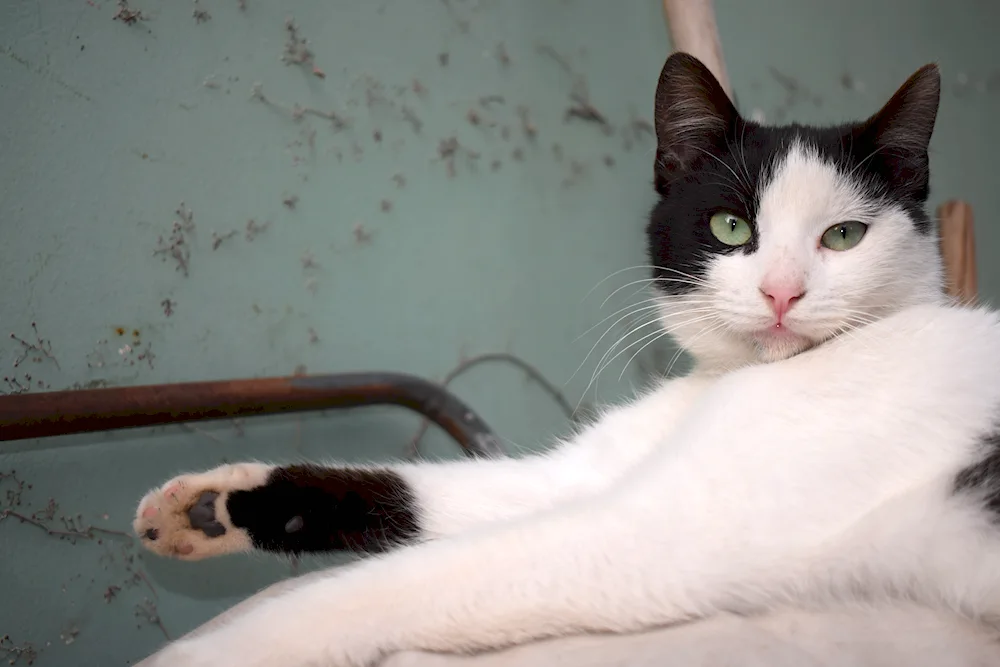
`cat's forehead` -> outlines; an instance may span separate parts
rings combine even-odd
[[[875,194],[855,171],[847,154],[837,156],[804,138],[793,137],[772,155],[769,169],[763,170],[757,184],[756,201],[756,222],[762,233],[801,229],[809,230],[847,220],[867,220],[874,214]]]

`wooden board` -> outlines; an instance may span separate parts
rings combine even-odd
[[[937,210],[940,228],[940,247],[943,259],[946,284],[948,293],[963,303],[974,303],[977,298],[977,272],[973,214],[971,206],[967,203],[959,200],[951,200],[941,205]]]

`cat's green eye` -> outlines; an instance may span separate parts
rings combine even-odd
[[[717,212],[710,218],[710,229],[715,238],[727,245],[736,247],[744,245],[750,241],[752,236],[752,230],[750,224],[745,220],[729,212]]]
[[[820,241],[822,246],[835,251],[846,251],[856,246],[863,238],[869,226],[857,221],[847,221],[832,226],[825,231],[821,237]]]

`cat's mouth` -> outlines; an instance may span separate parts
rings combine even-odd
[[[777,338],[784,339],[790,337],[804,337],[786,323],[779,322],[757,331],[756,335],[766,338]]]
[[[808,339],[808,337],[798,331],[796,327],[785,322],[779,322],[759,329],[754,332],[754,336],[766,340],[787,340],[797,338]]]

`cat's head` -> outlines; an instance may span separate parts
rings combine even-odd
[[[928,189],[928,148],[939,104],[940,75],[932,64],[917,71],[878,113],[861,123],[823,128],[800,126],[767,127],[741,117],[707,67],[687,54],[673,54],[663,68],[656,93],[655,124],[657,143],[654,186],[660,198],[649,216],[648,245],[661,322],[683,348],[706,366],[726,366],[785,358],[910,305],[942,298],[942,277],[936,230],[925,212]]]

